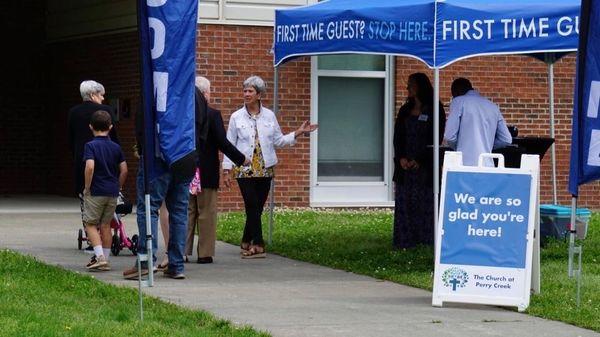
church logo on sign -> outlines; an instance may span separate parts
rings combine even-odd
[[[462,269],[456,267],[452,267],[444,271],[442,275],[442,281],[445,287],[451,287],[453,292],[460,288],[465,288],[469,280],[469,276],[467,272]]]

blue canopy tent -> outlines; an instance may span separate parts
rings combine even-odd
[[[356,53],[361,54],[381,54],[412,57],[421,61],[434,70],[434,101],[439,101],[439,70],[457,61],[474,56],[506,54],[527,54],[560,55],[577,50],[580,2],[576,0],[561,0],[554,2],[539,0],[513,0],[493,1],[465,0],[381,0],[373,1],[349,0],[327,0],[314,5],[275,11],[274,48],[275,81],[274,108],[277,113],[278,66],[296,57],[310,55],[339,54]],[[434,204],[436,228],[438,218],[439,172],[439,132],[434,132]],[[434,129],[439,130],[438,107],[435,103],[434,120]],[[556,57],[545,57],[552,79],[552,64]],[[551,84],[551,116],[553,113],[553,88]]]
[[[552,3],[541,0],[530,0],[525,3],[519,0],[485,2],[474,0],[381,0],[368,2],[357,0],[327,0],[314,5],[276,11],[274,33],[274,62],[276,66],[296,56],[351,53],[386,54],[415,57],[434,69],[439,69],[459,60],[474,56],[500,54],[524,54],[574,51],[577,47],[578,36],[577,31],[580,3],[574,0],[563,0]]]

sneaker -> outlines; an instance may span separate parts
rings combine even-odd
[[[111,268],[108,264],[108,262],[104,256],[100,256],[98,257],[94,256],[91,260],[86,266],[86,268],[90,271],[94,271],[103,270],[100,268],[107,268],[105,267]]]
[[[89,269],[90,267],[91,266],[97,263],[97,260],[95,255],[93,255],[88,263],[87,262],[86,268]]]
[[[107,262],[106,265],[99,266],[96,270],[103,271],[110,271],[111,269],[109,261],[105,261]],[[93,265],[97,263],[97,260],[95,255],[94,254],[86,266],[88,269]]]
[[[174,279],[185,279],[185,274],[181,272],[179,273],[174,272],[168,269],[167,269],[163,271],[163,275],[166,277]]]
[[[210,256],[206,257],[200,257],[197,259],[197,263],[200,264],[208,264],[213,263],[213,258]]]
[[[94,254],[94,250],[92,246],[91,245],[87,245],[89,246],[85,248],[84,251],[85,253],[90,254]]]
[[[111,269],[110,263],[107,259],[106,264],[106,265],[101,266],[96,269],[96,270],[101,271],[110,271]]]

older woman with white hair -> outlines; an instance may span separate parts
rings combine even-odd
[[[110,106],[102,104],[105,93],[105,89],[103,85],[93,80],[87,80],[80,83],[80,92],[83,102],[70,109],[68,115],[68,138],[70,149],[72,153],[75,166],[75,191],[77,195],[83,191],[83,171],[84,167],[82,158],[83,154],[84,145],[93,139],[93,135],[89,127],[91,116],[95,111],[102,110],[109,112],[113,118],[113,126],[116,121],[114,109]],[[118,143],[115,126],[110,131],[110,139]]]
[[[296,131],[287,134],[283,134],[274,113],[262,105],[261,100],[266,92],[266,84],[259,76],[251,76],[243,82],[243,88],[244,106],[231,115],[228,127],[227,138],[234,145],[247,157],[252,159],[250,165],[244,166],[234,166],[230,159],[225,156],[223,164],[224,185],[229,186],[231,174],[236,178],[244,201],[246,217],[245,226],[241,243],[241,250],[242,258],[265,258],[266,254],[262,233],[261,217],[274,175],[274,168],[278,161],[274,148],[294,145],[298,136],[309,133],[316,130],[318,126],[305,121]]]
[[[91,80],[87,80],[80,83],[80,93],[83,101],[91,101],[96,103],[101,104],[104,99],[105,89],[103,85],[95,81]]]

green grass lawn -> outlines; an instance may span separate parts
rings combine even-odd
[[[138,295],[137,290],[104,284],[90,276],[85,276],[56,267],[43,264],[32,258],[23,256],[7,250],[0,250],[0,336],[34,336],[38,337],[53,336],[96,336],[100,337],[147,336],[208,336],[237,337],[266,336],[247,327],[237,327],[224,320],[217,319],[209,313],[185,309],[150,297],[144,298],[145,318],[142,324],[139,319]]]
[[[272,246],[267,247],[267,252],[272,252],[295,259],[353,272],[429,290],[432,289],[433,247],[420,247],[395,252],[391,248],[393,215],[390,211],[299,211],[287,210],[276,212]],[[575,279],[567,277],[567,243],[562,241],[551,241],[542,251],[541,261],[542,289],[541,294],[532,296],[528,313],[545,318],[562,321],[594,330],[600,331],[600,266],[597,261],[600,257],[600,216],[594,213],[583,249],[584,265],[581,304],[577,309],[575,300],[576,284]],[[220,214],[218,234],[218,239],[239,245],[242,233],[244,217],[241,213]],[[265,240],[267,236],[267,216],[263,217]]]

